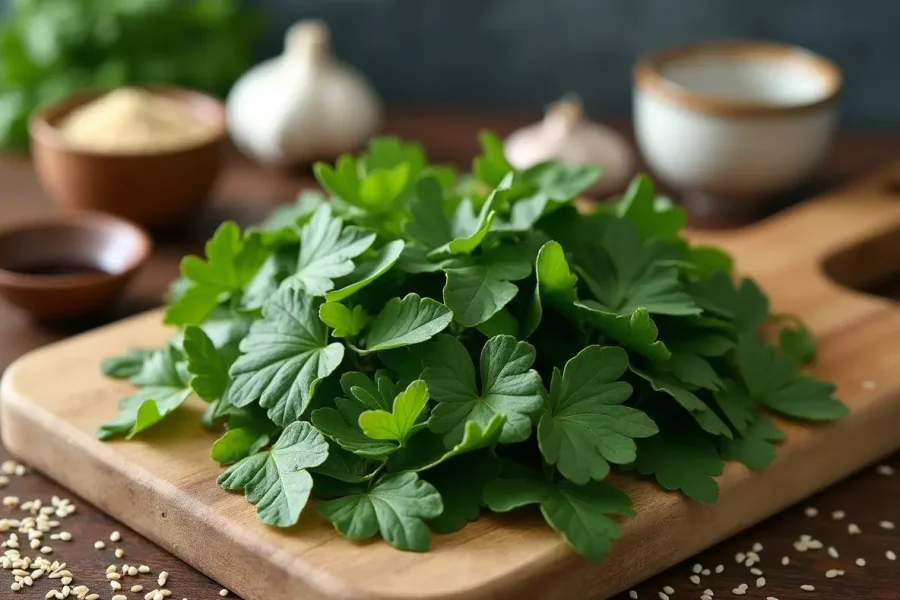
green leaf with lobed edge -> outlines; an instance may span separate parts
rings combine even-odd
[[[376,463],[365,457],[350,452],[333,443],[329,445],[328,458],[320,465],[310,468],[311,472],[348,484],[356,484],[369,481],[376,476],[380,470],[372,466]],[[320,494],[317,483],[316,492],[318,499],[326,497]]]
[[[246,406],[255,402],[268,409],[269,416],[277,425],[284,426],[300,418],[308,405],[318,381],[333,372],[343,360],[344,348],[340,343],[328,343],[328,328],[318,317],[318,301],[300,289],[284,287],[263,306],[263,318],[253,323],[247,336],[240,343],[241,354],[231,366],[230,373],[232,381],[226,397],[236,406]]]
[[[341,375],[340,384],[347,398],[354,398],[370,409],[390,411],[399,390],[387,371],[380,368],[374,375],[374,380],[367,374],[355,371],[347,372]],[[416,372],[417,377],[421,372],[421,366]]]
[[[520,173],[523,181],[535,184],[540,192],[557,203],[565,203],[574,200],[599,180],[603,169],[597,165],[571,165],[553,161],[539,163]]]
[[[482,149],[482,154],[473,160],[472,171],[477,179],[492,189],[497,187],[506,176],[514,169],[505,157],[503,150],[503,143],[496,135],[489,131],[483,131],[478,135]]]
[[[268,444],[270,440],[269,434],[261,428],[246,426],[227,430],[211,447],[211,458],[221,464],[232,464],[258,452]]]
[[[637,472],[643,475],[653,475],[662,487],[669,490],[680,490],[689,497],[704,503],[712,503],[718,501],[719,487],[713,476],[721,474],[724,464],[715,446],[710,440],[693,434],[664,431],[655,436],[638,441],[637,461],[633,465]]]
[[[341,301],[367,286],[392,268],[399,258],[405,246],[405,242],[401,240],[393,240],[380,249],[372,259],[359,264],[350,274],[339,278],[334,281],[336,289],[325,293],[325,301],[334,302]]]
[[[427,387],[424,381],[416,380],[394,398],[391,412],[380,409],[364,411],[358,418],[359,425],[367,437],[379,440],[395,440],[403,447],[409,438],[421,429],[425,427],[425,423],[419,423],[419,418],[427,403],[429,397]]]
[[[485,486],[496,478],[499,473],[499,462],[488,449],[464,454],[419,474],[433,485],[441,495],[443,503],[443,510],[441,514],[429,522],[430,528],[437,533],[451,533],[459,530],[468,522],[476,520],[480,514]]]
[[[417,199],[411,206],[411,217],[404,227],[407,236],[429,252],[427,256],[432,260],[456,254],[469,254],[479,246],[490,228],[495,215],[493,208],[493,201],[489,198],[476,215],[470,199],[464,199],[457,205],[452,216],[448,218],[444,213],[443,191],[435,178],[426,178],[417,183]]]
[[[836,388],[834,384],[800,373],[792,359],[779,353],[777,349],[769,345],[756,334],[748,334],[743,336],[736,350],[736,359],[743,380],[752,399],[779,413],[793,418],[817,421],[829,421],[847,416],[849,412],[845,405],[833,397]]]
[[[712,395],[716,403],[734,430],[740,435],[744,433],[749,425],[757,418],[752,401],[744,388],[738,381],[728,379],[724,381],[724,387]]]
[[[762,415],[756,415],[754,421],[737,437],[733,440],[720,440],[722,459],[729,461],[737,461],[753,469],[764,469],[771,465],[776,455],[776,449],[773,443],[784,440],[786,436],[784,432],[775,427],[769,419]]]
[[[563,371],[554,370],[545,412],[541,416],[538,426],[538,444],[547,463],[555,466],[565,478],[577,484],[583,484],[592,479],[603,480],[610,471],[609,463],[626,464],[634,461],[636,448],[633,438],[649,437],[659,432],[656,424],[640,410],[622,405],[631,395],[632,389],[628,383],[619,380],[627,369],[628,359],[626,351],[616,347],[589,346],[567,362]]]
[[[630,364],[630,370],[649,383],[654,391],[663,393],[671,397],[692,416],[702,429],[714,435],[720,435],[731,439],[734,435],[727,424],[702,400],[687,386],[677,379],[672,374],[653,369],[641,369]]]
[[[390,457],[388,468],[393,471],[426,471],[460,455],[486,448],[492,447],[499,442],[506,420],[505,414],[495,414],[484,428],[475,421],[466,421],[462,439],[456,444],[450,448],[446,449],[441,436],[428,432],[422,432],[410,441],[408,446]]]
[[[318,507],[319,515],[332,522],[336,530],[351,540],[366,540],[378,533],[391,545],[401,550],[426,551],[430,544],[430,535],[425,520],[437,518],[443,510],[441,496],[431,484],[420,479],[414,472],[387,474],[367,491],[320,503]]]
[[[591,562],[598,563],[607,557],[611,549],[611,543],[621,536],[619,524],[611,517],[618,516],[634,516],[628,496],[618,489],[608,484],[592,481],[584,485],[576,485],[568,481],[560,481],[554,484],[531,478],[509,478],[502,476],[488,484],[484,491],[484,502],[493,512],[505,512],[528,505],[538,504],[544,518],[550,526],[560,534],[567,543]]]
[[[344,449],[355,454],[369,458],[383,458],[399,450],[399,445],[393,441],[372,439],[363,433],[359,426],[359,417],[364,411],[364,407],[357,401],[344,398],[336,398],[335,403],[336,408],[320,408],[312,411],[311,422],[317,429]]]
[[[518,294],[518,287],[511,282],[527,278],[531,274],[532,264],[532,257],[517,246],[502,246],[466,263],[446,267],[446,282],[443,289],[444,302],[453,312],[454,320],[465,327],[475,327],[487,321],[508,304]]]
[[[638,233],[629,222],[617,219],[609,221],[601,233],[601,243],[590,246],[590,251],[579,254],[575,266],[588,288],[598,301],[604,311],[629,318],[638,308],[645,308],[650,314],[687,315],[699,314],[702,310],[684,290],[679,278],[677,268],[664,266],[654,260],[654,256],[649,247],[644,245]]]
[[[591,300],[575,302],[575,307],[582,316],[589,322],[622,346],[629,350],[653,360],[663,361],[668,359],[671,354],[662,341],[657,339],[658,335],[658,329],[646,309],[642,308],[637,309],[630,317],[621,316],[608,312],[598,303]]]
[[[451,448],[463,438],[467,421],[473,421],[484,429],[498,413],[507,417],[499,440],[505,444],[526,440],[531,432],[531,417],[542,405],[540,376],[531,368],[535,358],[535,349],[529,344],[517,341],[512,336],[497,336],[489,340],[482,349],[480,362],[481,392],[478,391],[475,369],[468,352],[458,339],[448,335],[441,335],[426,347],[424,361],[425,368],[422,375],[436,404],[429,421],[432,430],[444,436],[445,447]]]
[[[690,283],[687,287],[688,291],[701,308],[716,315],[733,321],[739,333],[756,332],[769,315],[769,305],[768,300],[753,280],[746,278],[742,279],[737,287],[733,287],[729,274],[719,272],[706,279]]]
[[[140,372],[144,363],[153,353],[155,349],[136,348],[132,347],[127,349],[123,355],[108,358],[103,360],[101,364],[101,372],[104,376],[119,379],[126,379],[132,377]]]
[[[224,394],[229,381],[229,368],[235,358],[235,353],[230,351],[231,347],[226,346],[221,350],[217,349],[205,331],[196,326],[188,326],[184,332],[183,346],[185,355],[187,359],[187,371],[193,375],[190,381],[190,386],[199,397],[209,402],[220,399]]]
[[[423,298],[413,292],[402,298],[392,298],[373,321],[362,348],[351,346],[354,350],[363,355],[375,352],[413,345],[429,340],[447,327],[453,319],[453,314],[447,306],[430,298]]]
[[[168,344],[162,348],[153,352],[143,363],[141,371],[132,377],[132,382],[142,388],[118,402],[119,414],[111,420],[98,427],[96,434],[99,439],[105,440],[124,435],[128,439],[157,424],[182,405],[193,392],[187,383],[188,377],[180,353],[172,346]]]
[[[570,269],[561,245],[554,241],[549,241],[540,248],[535,263],[536,285],[522,328],[522,338],[529,338],[538,327],[543,316],[543,307],[544,303],[567,315],[573,315],[575,310],[574,306],[577,301],[577,293],[576,288],[578,279]]]
[[[353,226],[344,227],[341,218],[332,217],[330,205],[321,205],[315,212],[310,220],[301,229],[301,243],[295,272],[284,281],[289,285],[301,287],[313,296],[322,296],[335,288],[335,280],[352,274],[354,270],[354,259],[368,249],[375,240],[376,235]]]
[[[644,240],[657,239],[672,239],[677,238],[687,219],[683,208],[676,206],[660,207],[657,203],[653,183],[647,175],[642,173],[634,178],[622,198],[616,206],[616,213],[619,217],[632,223]]]
[[[333,329],[332,334],[335,338],[357,337],[371,319],[360,304],[350,309],[339,302],[325,302],[319,308],[319,317],[321,321]]]
[[[190,283],[179,297],[167,306],[164,320],[165,324],[178,325],[200,324],[211,314],[222,298],[240,292],[252,279],[269,255],[269,251],[263,244],[259,234],[248,234],[242,238],[239,227],[233,221],[226,221],[217,230],[205,247],[206,260],[193,256],[188,256],[181,260],[181,273]]]
[[[288,527],[296,524],[308,500],[313,484],[312,478],[307,469],[320,465],[327,459],[328,446],[324,437],[311,425],[305,422],[295,422],[287,426],[271,450],[250,455],[225,470],[218,478],[218,484],[226,490],[243,490],[248,501],[256,506],[258,519],[265,524],[281,527]]]

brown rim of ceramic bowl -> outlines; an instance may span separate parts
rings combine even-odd
[[[193,151],[206,146],[219,143],[226,137],[226,115],[224,105],[220,99],[205,93],[185,88],[161,86],[130,86],[165,96],[193,107],[191,112],[199,118],[206,120],[214,126],[214,133],[207,139],[176,149],[144,153],[125,153],[105,152],[87,149],[71,144],[61,135],[57,126],[58,122],[72,111],[118,88],[85,90],[68,97],[58,102],[41,107],[34,111],[29,120],[29,130],[31,137],[43,145],[57,150],[87,156],[111,158],[133,159],[154,156],[172,156]]]
[[[817,109],[833,103],[840,94],[843,85],[841,72],[833,62],[822,56],[800,47],[773,42],[738,40],[703,42],[676,47],[649,54],[640,59],[635,68],[635,79],[636,87],[676,105],[703,112],[731,116],[768,116],[800,113]],[[732,99],[715,94],[688,89],[669,80],[662,73],[663,66],[670,61],[712,54],[722,56],[773,59],[804,68],[816,74],[826,81],[827,91],[822,97],[810,102],[785,105],[774,105],[758,101]]]
[[[88,211],[66,211],[54,215],[26,220],[4,226],[0,230],[0,238],[13,234],[27,232],[36,232],[46,227],[65,226],[86,229],[108,229],[121,231],[125,230],[139,241],[138,251],[131,255],[122,269],[112,272],[80,273],[45,275],[37,275],[22,273],[0,267],[0,286],[15,288],[65,290],[93,285],[99,282],[130,275],[144,264],[152,254],[153,242],[149,235],[144,229],[129,221],[104,213]]]

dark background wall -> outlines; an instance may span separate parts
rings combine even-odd
[[[631,66],[638,55],[649,50],[699,39],[735,36],[778,40],[806,46],[835,60],[845,72],[844,118],[851,122],[871,124],[900,124],[900,0],[248,0],[268,13],[270,30],[260,49],[262,55],[272,55],[280,48],[283,31],[294,19],[320,17],[331,25],[337,54],[369,75],[388,102],[410,105],[462,106],[536,110],[570,90],[579,94],[595,115],[625,115],[630,112]]]

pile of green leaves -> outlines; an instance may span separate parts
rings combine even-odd
[[[120,402],[121,414],[98,429],[101,439],[132,435],[179,417],[178,407],[193,393],[209,403],[204,426],[223,432],[212,448],[212,458],[227,466],[218,481],[223,488],[243,491],[262,522],[280,527],[296,524],[312,492],[319,513],[346,537],[360,541],[379,534],[398,549],[427,550],[431,532],[453,532],[485,510],[501,512],[536,504],[547,522],[576,550],[594,562],[602,560],[619,534],[619,517],[632,515],[628,496],[606,480],[614,469],[648,477],[699,502],[715,502],[720,492],[715,478],[731,460],[759,470],[772,462],[781,433],[769,413],[813,422],[844,417],[847,408],[833,397],[834,386],[804,373],[798,365],[815,351],[808,333],[796,319],[777,317],[787,324],[784,350],[765,342],[759,329],[770,317],[768,301],[751,279],[734,279],[730,257],[715,248],[691,246],[680,235],[685,213],[655,195],[649,179],[639,175],[621,198],[581,215],[571,203],[599,177],[599,169],[547,163],[519,172],[506,163],[497,138],[487,133],[472,176],[460,177],[450,168],[429,164],[421,147],[392,138],[375,139],[360,157],[343,156],[334,166],[317,164],[316,175],[328,194],[307,193],[262,224],[242,232],[234,223],[224,223],[206,246],[206,257],[185,257],[164,318],[182,330],[162,350],[135,349],[102,365],[108,376],[127,377],[141,389]]]
[[[36,106],[57,101],[85,88],[109,88],[127,84],[166,84],[189,87],[224,96],[232,84],[251,64],[251,45],[261,28],[257,17],[241,7],[239,0],[10,0],[0,30],[0,146],[22,148],[28,144],[27,119]]]

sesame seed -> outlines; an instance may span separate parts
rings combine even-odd
[[[753,552],[757,553],[763,551],[763,547],[764,548],[762,544],[758,542],[757,542],[753,544],[752,548]]]
[[[743,566],[750,567],[757,562],[755,559],[751,557],[747,558]]]
[[[135,576],[139,573],[138,568],[134,567],[135,566],[130,566],[128,570],[128,575],[131,576]]]
[[[817,508],[813,507],[806,507],[804,510],[804,514],[808,517],[812,518],[817,516],[819,512]]]
[[[114,553],[117,558],[123,558],[124,554],[124,550],[120,549],[122,548],[117,548]]]
[[[804,584],[800,586],[800,589],[804,591],[814,591],[815,587],[812,585],[808,584]]]
[[[701,581],[699,576],[695,574],[690,576],[690,578],[689,578],[692,583],[699,586]]]
[[[228,590],[223,588],[219,593],[219,596],[224,597],[225,597],[229,594]]]
[[[761,570],[757,568],[753,567],[755,568],[750,569],[750,573],[753,575],[757,576],[761,576],[763,574]]]
[[[823,544],[820,540],[814,539],[810,539],[807,543],[808,548],[811,549],[816,550],[821,549],[823,548]]]
[[[768,600],[778,600],[778,598],[771,596],[769,596],[765,599]]]
[[[637,600],[638,598],[638,594],[635,590],[631,590],[628,595],[631,600]]]
[[[756,588],[760,588],[764,587],[766,583],[766,579],[763,577],[758,577],[756,581]]]
[[[94,543],[94,548],[100,550],[105,548],[105,543],[102,541],[98,541]]]
[[[712,597],[706,594],[702,594],[704,595],[701,595],[700,600],[712,600]]]
[[[895,525],[892,521],[882,520],[879,524],[881,528],[887,530],[891,530],[895,529]]]
[[[150,572],[150,568],[148,566],[144,565],[140,565],[138,568],[139,573],[145,574]]]
[[[670,600],[670,597],[665,593],[661,591],[657,593],[660,600]]]
[[[128,600],[126,595],[118,594],[112,597],[112,600]]]
[[[121,539],[121,535],[119,531],[114,531],[110,534],[109,538],[111,542],[117,542]]]
[[[829,546],[827,550],[828,555],[832,558],[836,559],[839,558],[839,554],[837,550],[833,546]]]
[[[876,472],[881,475],[887,476],[894,475],[894,468],[889,465],[878,465],[876,468]]]
[[[856,559],[855,564],[860,567],[865,567],[866,565],[866,561],[865,559],[860,557]]]
[[[106,574],[107,579],[112,580],[119,580],[121,577],[121,575],[117,573],[113,572]]]
[[[166,571],[161,571],[158,577],[158,583],[161,587],[164,586],[167,580],[168,574]]]
[[[670,586],[667,585],[663,587],[663,591],[667,594],[671,595],[675,593],[674,589]]]
[[[135,585],[131,587],[131,592],[136,593],[140,592],[143,590],[143,586],[141,585]]]
[[[59,535],[59,539],[63,541],[71,541],[72,537],[71,533],[65,531],[58,534]]]
[[[886,551],[886,556],[888,560],[895,561],[897,557],[894,551],[890,550]]]
[[[164,600],[165,596],[164,595],[161,591],[158,591],[153,595],[152,600]]]
[[[118,581],[114,580],[113,580],[109,582],[112,589],[115,590],[119,590],[123,587],[122,586]]]
[[[702,565],[699,563],[695,563],[692,567],[692,572],[695,574],[700,574],[703,569]]]
[[[850,523],[848,526],[848,533],[851,535],[857,535],[861,534],[861,530],[858,525],[854,523]]]
[[[738,552],[735,556],[735,562],[739,564],[744,563],[744,562],[746,558],[746,554],[742,552]]]
[[[722,564],[718,564],[715,569],[715,573],[719,574],[723,572],[724,570],[724,565]]]
[[[732,592],[733,595],[745,595],[747,591],[743,588],[739,587],[733,589]]]
[[[703,568],[701,572],[701,575],[705,576],[709,576],[711,573],[710,569]]]
[[[711,597],[714,596],[714,592],[710,589],[708,588],[703,591],[703,594]]]
[[[117,571],[117,569],[116,565],[109,565],[106,570],[106,573],[112,573]]]
[[[27,470],[25,466],[23,465],[18,465],[15,467],[14,474],[17,476],[23,476],[27,474]]]
[[[789,556],[785,556],[787,555],[783,556],[781,560],[781,564],[784,566],[788,566],[790,564],[790,560]]]
[[[68,576],[63,576],[60,580],[60,581],[63,585],[67,585],[71,583],[72,583],[72,578]]]
[[[85,600],[99,600],[100,597],[99,594],[93,593],[85,597]]]

